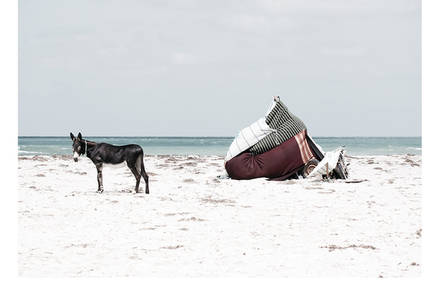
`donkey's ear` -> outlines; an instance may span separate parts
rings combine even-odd
[[[71,132],[70,134],[70,138],[71,136],[72,142],[75,138],[75,137]]]
[[[82,134],[79,132],[77,137],[81,140],[82,138]]]

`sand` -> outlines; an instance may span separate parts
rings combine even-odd
[[[103,169],[104,194],[97,194],[96,169],[89,159],[83,158],[76,164],[70,156],[49,156],[19,157],[18,218],[18,261],[19,275],[29,277],[112,276],[201,277],[231,276],[250,277],[333,277],[404,277],[421,276],[421,156],[405,155],[348,157],[350,176],[348,181],[293,180],[278,182],[257,179],[250,181],[238,181],[216,178],[224,172],[222,156],[145,156],[145,164],[150,177],[150,195],[133,193],[135,180],[127,167]],[[141,182],[141,191],[146,186]]]

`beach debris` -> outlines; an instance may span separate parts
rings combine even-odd
[[[211,181],[214,183],[220,183],[221,181],[219,179],[215,178],[214,177]]]
[[[368,181],[367,179],[359,179],[357,180],[348,180],[344,182],[346,183],[360,183]]]
[[[347,179],[348,177],[347,164],[345,160],[344,155],[345,150],[341,147],[333,151],[327,152],[324,157],[308,176],[309,178],[317,176],[325,179]]]
[[[45,157],[37,155],[34,156],[30,159],[34,161],[39,161],[44,162],[49,160]]]
[[[70,248],[75,247],[86,248],[90,246],[91,245],[86,243],[74,244],[72,243],[69,245],[64,246],[64,248]]]
[[[367,249],[376,250],[378,249],[374,246],[370,245],[366,245],[362,244],[358,245],[354,244],[346,246],[339,246],[332,244],[334,245],[322,246],[319,248],[326,248],[331,252],[335,250],[342,250],[352,248],[358,248]]]
[[[188,166],[193,167],[197,166],[197,163],[195,162],[186,162],[179,165],[185,166]]]
[[[226,173],[225,173],[221,175],[220,175],[215,176],[219,179],[230,179],[229,175]]]
[[[359,159],[357,160],[363,159],[361,157],[357,157],[348,155],[346,153],[345,157],[351,159]]]
[[[180,212],[178,213],[167,213],[163,215],[165,216],[169,216],[182,215],[186,215],[191,213],[187,212]]]
[[[205,221],[204,219],[193,217],[189,218],[183,218],[178,220],[178,222],[189,221],[196,221],[200,222]]]
[[[227,204],[231,204],[235,203],[235,201],[227,199],[217,199],[209,197],[205,198],[203,198],[200,200],[204,203],[208,203],[219,204],[223,203]]]
[[[414,167],[419,166],[421,165],[412,160],[407,157],[406,157],[404,161],[405,163],[410,164],[410,166]]]
[[[143,231],[146,230],[150,231],[148,230],[156,230],[156,228],[154,227],[145,227],[138,229]]]
[[[161,249],[176,249],[184,247],[183,245],[177,245],[175,246],[169,246],[161,247]]]
[[[196,160],[200,159],[200,155],[188,155],[186,159],[189,160]]]
[[[335,192],[335,190],[333,189],[328,189],[323,191],[319,191],[316,193],[323,194],[331,194]]]

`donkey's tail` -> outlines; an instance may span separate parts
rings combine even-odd
[[[141,149],[136,159],[135,165],[136,169],[137,170],[140,175],[141,173],[141,172],[143,165],[143,155],[144,157],[143,153],[142,149]]]

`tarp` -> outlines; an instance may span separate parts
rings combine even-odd
[[[244,152],[237,156],[226,162],[225,168],[230,178],[240,180],[264,177],[270,178],[274,180],[284,180],[296,174],[314,155],[308,144],[306,129],[276,147],[268,151],[261,154],[254,154],[250,152]]]
[[[259,141],[248,149],[251,153],[258,154],[263,153],[277,146],[291,138],[307,128],[306,127],[305,124],[297,117],[290,113],[287,107],[277,98],[275,105],[267,115],[265,121],[268,126],[276,131],[271,133]]]
[[[313,170],[308,177],[322,177],[323,175],[327,176],[327,171],[333,171],[333,177],[340,179],[346,179],[348,175],[347,169],[346,168],[346,164],[344,156],[344,148],[338,148],[334,150],[327,152],[325,156]]]

